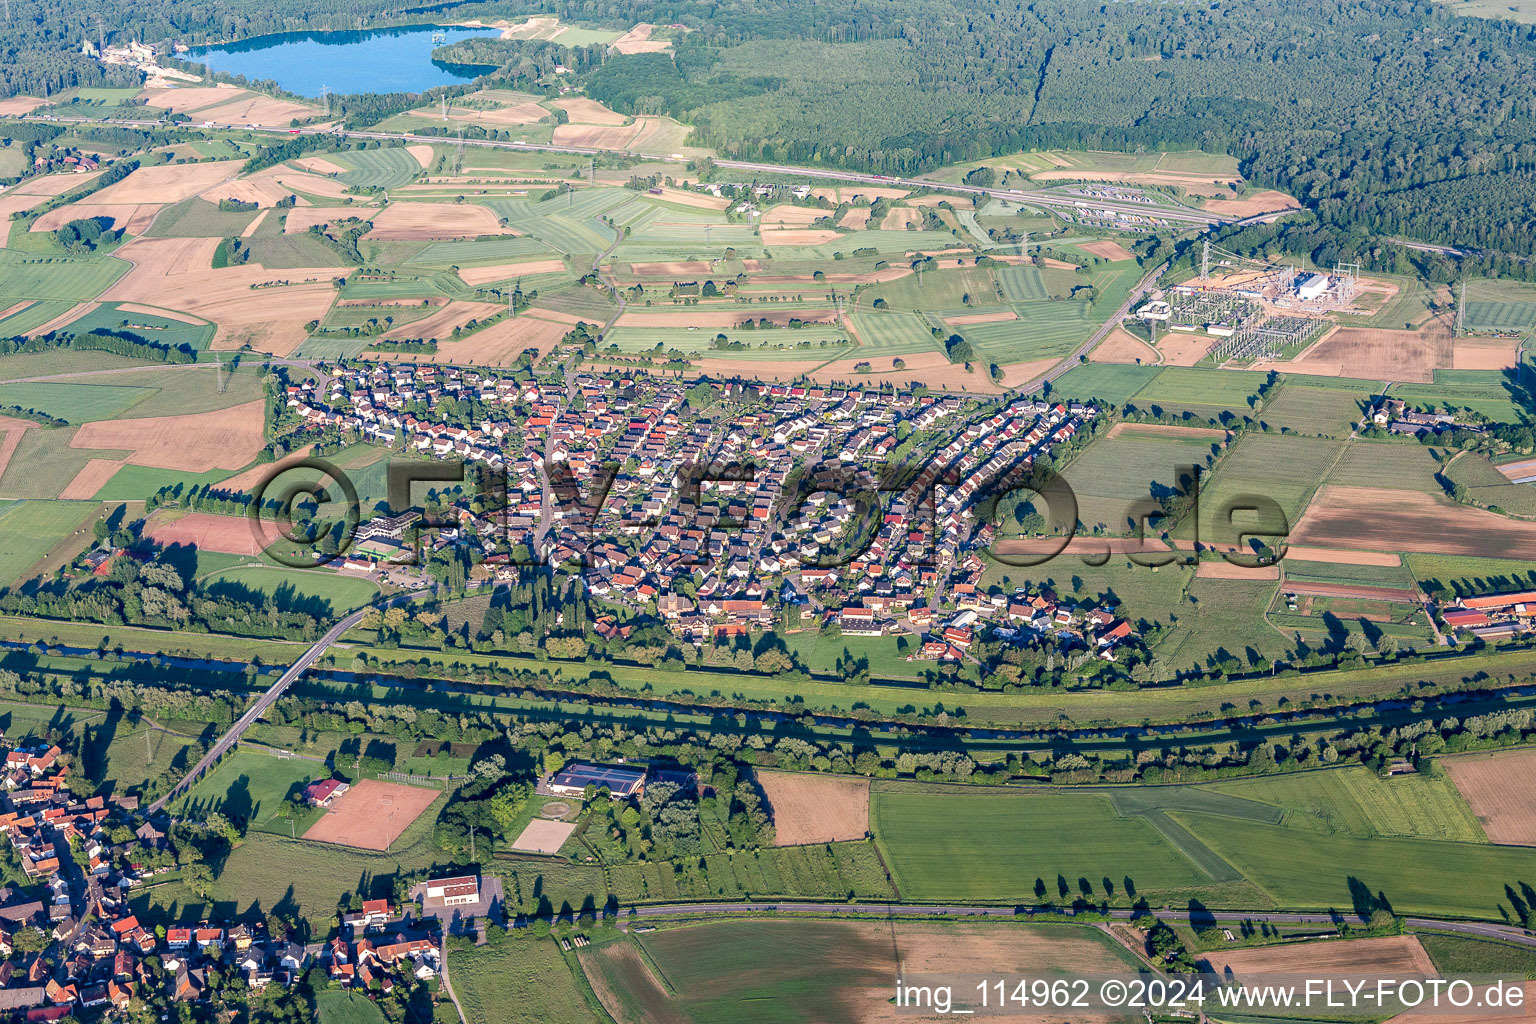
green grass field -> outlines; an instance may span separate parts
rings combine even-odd
[[[1112,973],[1125,970],[1133,962],[1112,940],[1090,929],[1067,925],[1029,925],[915,921],[735,920],[672,927],[583,949],[578,955],[583,970],[618,1003],[609,1010],[624,1021],[690,1021],[696,1024],[736,1024],[744,1019],[781,1024],[816,1021],[864,1019],[860,1009],[886,1005],[891,981],[904,966],[915,973],[938,970],[938,960],[1016,963],[1044,973],[1071,970]]]
[[[605,336],[604,349],[611,345],[626,353],[675,350],[686,354],[732,359],[769,358],[808,358],[833,359],[849,345],[846,335],[834,325],[812,324],[800,329],[691,329],[684,327],[616,327]],[[750,347],[742,350],[721,350],[714,347],[718,334],[725,334],[729,340]]]
[[[1138,525],[1129,518],[1134,504],[1150,502],[1154,494],[1161,494],[1180,486],[1179,466],[1201,465],[1220,448],[1221,438],[1182,438],[1127,434],[1116,438],[1097,438],[1062,473],[1078,497],[1079,519],[1090,529],[1101,524],[1114,533],[1133,532]]]
[[[74,424],[116,418],[151,395],[146,388],[113,384],[96,384],[49,382],[0,384],[0,404],[35,410]]]
[[[1481,843],[1486,839],[1474,814],[1449,779],[1438,772],[1385,778],[1362,765],[1262,779],[1216,783],[1211,789],[1284,808],[1286,826],[1359,837],[1410,837]]]
[[[1518,423],[1526,418],[1527,412],[1516,399],[1515,390],[1504,371],[1460,370],[1436,370],[1432,384],[1398,384],[1393,387],[1392,394],[1413,406],[1423,408],[1469,408],[1497,422]]]
[[[877,790],[871,793],[870,824],[904,899],[968,899],[1006,902],[1034,897],[1037,878],[1047,884],[1054,895],[1056,877],[1090,879],[1094,886],[1107,876],[1123,891],[1122,879],[1130,876],[1139,892],[1181,890],[1205,884],[1207,878],[1144,819],[1119,817],[1107,796],[1097,793],[1046,793],[1028,796],[989,792]]]
[[[7,317],[0,319],[0,336],[13,337],[24,335],[68,311],[76,303],[66,300],[46,300],[33,302]],[[7,309],[12,304],[7,301]]]
[[[421,173],[421,165],[404,147],[391,147],[362,150],[350,150],[325,155],[327,159],[350,169],[336,177],[344,183],[355,186],[375,186],[388,189],[405,184]]]
[[[554,251],[538,239],[530,236],[518,236],[486,241],[437,242],[429,244],[407,262],[411,265],[440,268],[511,262],[526,257],[541,255],[554,255]]]
[[[8,306],[13,300],[23,298],[80,301],[93,299],[129,270],[129,263],[112,257],[78,258],[59,256],[40,256],[0,248],[0,298]]]
[[[1367,384],[1358,391],[1303,386],[1288,380],[1273,400],[1267,403],[1259,418],[1271,426],[1299,433],[1338,437],[1347,437],[1362,415],[1364,405],[1377,388]]]
[[[155,220],[148,234],[154,237],[225,237],[240,236],[259,213],[255,211],[240,212],[219,210],[217,203],[194,197],[162,212]]]
[[[496,929],[490,942],[479,948],[450,950],[448,965],[458,997],[470,1024],[595,1024],[603,1018],[590,1007],[570,964],[563,956],[554,938],[538,938],[526,932],[506,933]]]
[[[334,617],[368,604],[379,593],[376,585],[360,578],[343,576],[320,570],[305,570],[263,566],[251,566],[231,569],[216,574],[205,581],[205,586],[215,589],[227,587],[240,591],[253,591],[275,598],[280,605],[315,608],[318,613]]]
[[[1527,947],[1457,935],[1420,932],[1419,939],[1442,976],[1461,974],[1497,974],[1509,977],[1536,978],[1536,952]]]
[[[385,1017],[375,1004],[364,994],[347,991],[327,989],[316,993],[315,998],[316,1013],[320,1024],[384,1024]]]
[[[1039,269],[1032,266],[1013,265],[996,270],[996,278],[1007,301],[1017,303],[1043,300],[1048,297],[1043,277]]]
[[[861,304],[866,297],[870,301],[882,297],[892,309],[951,310],[973,305],[978,308],[1000,305],[993,276],[1000,280],[1006,274],[1017,269],[1034,270],[1034,268],[1008,268],[997,271],[970,266],[949,268],[923,273],[920,284],[917,275],[907,276],[861,292]],[[1045,298],[1043,284],[1039,295],[1030,297]]]
[[[923,318],[914,313],[873,311],[849,314],[847,318],[860,342],[859,354],[875,357],[903,355],[942,350],[941,343],[933,337],[932,331]]]
[[[82,525],[97,510],[94,502],[36,501],[25,500],[0,505],[0,585],[8,585],[16,580],[56,544]]]
[[[1173,367],[1165,367],[1136,395],[1134,404],[1144,408],[1152,406],[1201,406],[1231,409],[1245,414],[1251,409],[1249,399],[1263,382],[1262,375],[1247,372]]]
[[[1201,537],[1212,544],[1234,539],[1234,526],[1224,522],[1220,513],[1224,504],[1264,496],[1278,503],[1289,524],[1297,523],[1307,503],[1342,453],[1346,442],[1299,436],[1248,432],[1239,439],[1202,483],[1201,502]],[[1180,536],[1187,536],[1192,523],[1180,524]]]
[[[119,309],[119,303],[105,303],[66,325],[65,329],[78,335],[98,329],[129,332],[155,344],[177,347],[185,345],[199,352],[205,349],[216,331],[212,324],[195,325],[167,317],[138,312],[126,313]]]
[[[239,822],[249,822],[255,828],[270,823],[285,798],[311,780],[329,776],[324,765],[308,760],[283,758],[262,753],[239,750],[225,758],[215,769],[204,776],[175,802],[173,813],[184,816],[199,817],[217,811]],[[286,835],[289,830],[286,822],[281,822],[281,832]]]
[[[1162,372],[1161,368],[1126,364],[1086,363],[1072,368],[1055,383],[1053,392],[1063,397],[1083,399],[1096,398],[1106,403],[1120,405],[1128,401]]]

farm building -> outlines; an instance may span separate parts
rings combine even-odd
[[[581,796],[588,786],[608,789],[613,796],[626,798],[642,793],[647,770],[643,767],[577,764],[567,767],[553,775],[548,782],[548,789],[559,795]]]
[[[337,779],[328,779],[311,783],[304,791],[304,798],[311,805],[317,807],[328,807],[338,797],[346,793],[350,787],[347,783]]]

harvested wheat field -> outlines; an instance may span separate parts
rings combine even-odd
[[[1414,1011],[1393,1016],[1385,1024],[1516,1024],[1530,1019],[1530,1007],[1536,1006],[1536,982],[1527,981],[1523,987],[1525,1013],[1512,1013],[1507,1009],[1484,1012],[1449,1013],[1442,1010],[1435,1012]]]
[[[923,221],[923,214],[921,209],[909,207],[898,207],[890,210],[883,220],[880,226],[882,230],[904,230],[910,225],[914,227],[920,227]]]
[[[379,211],[372,207],[322,207],[306,206],[280,212],[284,218],[284,234],[298,234],[307,231],[313,226],[319,226],[323,229],[327,224],[354,219],[365,221],[372,220]]]
[[[263,428],[265,400],[257,400],[225,409],[189,415],[93,421],[80,425],[69,445],[74,448],[132,450],[127,461],[135,465],[199,473],[218,469],[237,470],[249,465],[264,447]]]
[[[26,430],[35,428],[39,425],[32,421],[9,417],[0,417],[0,447],[0,475],[3,475]]]
[[[430,167],[434,158],[432,146],[428,144],[415,144],[406,147],[407,152],[417,161],[420,167],[424,170]]]
[[[551,259],[532,261],[521,263],[459,268],[458,275],[465,283],[476,287],[490,283],[512,279],[516,277],[565,272],[566,267],[562,260]]]
[[[366,237],[381,241],[423,241],[471,238],[483,235],[512,235],[517,233],[502,226],[497,217],[489,208],[469,203],[393,202],[372,214],[373,228]]]
[[[828,363],[810,375],[818,383],[827,384],[833,382],[876,385],[886,383],[904,385],[916,380],[935,388],[984,394],[999,393],[1004,387],[993,382],[985,372],[966,372],[963,365],[951,363],[942,352],[921,352],[900,356],[906,366],[901,369],[889,368],[889,359],[867,354]],[[871,362],[873,372],[862,373],[855,370],[856,364]],[[1055,365],[1053,360],[1046,365]]]
[[[157,544],[164,546],[179,545],[195,547],[200,550],[250,556],[258,555],[277,535],[275,524],[264,520],[259,524],[266,528],[263,535],[258,535],[248,517],[240,516],[227,516],[193,512],[183,515],[155,515],[147,524],[145,534]]]
[[[271,211],[264,209],[257,213],[256,217],[243,230],[240,237],[245,238],[252,237],[262,225]]]
[[[963,325],[1014,321],[1018,320],[1017,314],[1012,310],[996,310],[992,311],[950,316],[944,318],[949,325]]]
[[[672,188],[662,187],[658,198],[681,205],[717,211],[723,211],[730,206],[731,200],[709,194]]]
[[[616,112],[592,99],[580,97],[566,97],[552,102],[552,106],[565,110],[572,124],[585,125],[614,126],[627,124],[628,118],[624,115]]]
[[[1054,537],[1008,537],[995,540],[988,553],[1006,564],[1016,564],[1006,559],[1028,559],[1037,564],[1058,557],[1082,557],[1093,558],[1111,555],[1138,554],[1169,555],[1173,550],[1157,537],[1137,538],[1105,538],[1086,536],[1075,536],[1069,539],[1058,536]]]
[[[222,183],[202,193],[202,199],[215,204],[224,199],[231,199],[247,203],[254,203],[263,208],[269,208],[293,194],[293,190],[279,182],[280,175],[295,178],[303,177],[279,166],[266,169],[245,178]],[[309,200],[296,196],[297,205],[309,205]],[[329,179],[315,179],[330,184]]]
[[[454,299],[427,317],[395,328],[383,335],[388,339],[410,338],[449,340],[455,327],[462,327],[471,320],[481,319],[506,309],[502,304],[458,300]]]
[[[6,195],[20,195],[52,197],[89,184],[99,177],[100,171],[91,173],[68,173],[52,174],[29,179],[7,190]],[[99,202],[99,195],[90,197]]]
[[[1290,535],[1298,544],[1328,547],[1357,548],[1388,552],[1404,552],[1529,560],[1536,559],[1536,523],[1520,522],[1454,502],[1447,498],[1418,491],[1328,485],[1321,488]]]
[[[1208,199],[1204,204],[1204,209],[1217,214],[1242,218],[1270,212],[1276,212],[1301,208],[1301,204],[1293,197],[1284,193],[1272,190],[1265,190],[1245,199]]]
[[[1490,842],[1507,845],[1536,846],[1536,792],[1530,784],[1536,776],[1536,750],[1524,749],[1450,757],[1440,761],[1482,825]]]
[[[322,318],[335,298],[334,268],[302,268],[271,271],[252,265],[213,270],[210,262],[219,238],[164,239],[138,238],[117,251],[136,265],[102,296],[107,300],[141,302],[183,311],[219,325],[210,348],[227,351],[244,345],[282,357],[290,353],[308,337],[304,325],[310,320]]]
[[[1109,333],[1101,343],[1091,351],[1090,359],[1097,362],[1118,363],[1149,364],[1157,363],[1160,358],[1158,351],[1151,346],[1122,329],[1117,327]]]
[[[128,464],[128,459],[91,458],[87,462],[61,491],[58,497],[65,500],[88,500],[94,497],[107,482],[122,468]]]
[[[33,222],[29,230],[33,232],[51,232],[77,219],[105,218],[111,221],[113,229],[119,229],[130,235],[140,235],[148,228],[163,206],[159,204],[91,204],[66,205],[44,213]]]
[[[829,776],[774,772],[756,772],[755,779],[768,801],[775,830],[775,846],[804,845],[865,838],[869,830],[869,782],[864,779],[837,778]]]
[[[1401,565],[1401,557],[1393,553],[1348,550],[1309,546],[1287,545],[1285,554],[1287,558],[1299,560],[1338,564],[1396,567]]]
[[[1224,441],[1228,432],[1218,428],[1197,427],[1148,423],[1121,422],[1116,424],[1106,433],[1105,438],[1115,438],[1125,436],[1144,436],[1180,439],[1199,439],[1208,438],[1214,441]]]
[[[1434,964],[1415,935],[1400,935],[1355,939],[1333,939],[1217,951],[1203,957],[1217,974],[1232,973],[1240,979],[1263,973],[1319,975],[1336,975],[1374,979],[1383,975],[1438,977]]]
[[[1179,332],[1171,331],[1158,340],[1156,348],[1162,355],[1164,363],[1175,366],[1193,366],[1199,363],[1206,355],[1216,339],[1202,333]]]
[[[1453,341],[1450,330],[1443,320],[1433,320],[1416,331],[1338,327],[1329,331],[1295,358],[1287,362],[1262,364],[1264,369],[1272,366],[1320,376],[1338,376],[1423,383],[1432,383],[1434,369],[1451,367],[1453,360]]]
[[[557,145],[604,149],[627,149],[641,132],[643,126],[637,122],[633,124],[599,125],[574,123],[556,126],[553,133],[553,143]]]
[[[763,214],[761,221],[762,227],[807,227],[815,221],[828,215],[828,211],[817,208],[785,204],[772,207]]]
[[[562,311],[533,306],[524,311],[524,315],[570,326],[574,326],[581,323],[594,323],[593,320]]]
[[[162,109],[175,113],[188,113],[230,102],[249,93],[232,85],[221,84],[212,86],[161,88],[146,89],[139,95],[147,107]]]
[[[346,173],[347,169],[323,157],[313,156],[295,159],[288,163],[301,170],[321,175],[341,174]]]
[[[217,485],[217,489],[234,492],[254,492],[264,481],[275,478],[277,474],[284,472],[312,453],[314,445],[309,443],[278,462],[255,465],[244,471],[220,481]]]
[[[1128,260],[1134,258],[1133,254],[1118,243],[1112,240],[1103,240],[1089,243],[1079,243],[1078,248],[1095,256],[1112,261]]]
[[[855,231],[866,230],[872,210],[867,207],[855,207],[847,209],[836,223],[837,227],[844,230]]]
[[[374,779],[362,779],[333,801],[329,809],[303,836],[306,840],[336,844],[384,852],[413,821],[417,819],[442,793],[437,789],[386,782]]]
[[[224,123],[246,124],[267,127],[287,127],[292,120],[307,120],[319,113],[315,109],[290,101],[259,94],[248,93],[232,101],[197,111],[200,119]]]
[[[1501,370],[1518,365],[1520,344],[1519,339],[1477,338],[1456,338],[1453,342],[1452,368],[1459,370]]]
[[[830,230],[796,229],[783,228],[779,229],[763,228],[760,233],[762,244],[766,246],[813,246],[839,240],[845,237],[842,233]]]
[[[218,184],[236,177],[244,161],[228,160],[138,168],[121,181],[106,187],[91,197],[93,203],[102,205],[151,203],[162,204],[176,203],[200,194]]]
[[[1280,571],[1278,565],[1249,567],[1231,563],[1223,559],[1207,559],[1200,560],[1196,570],[1196,577],[1204,579],[1231,580],[1279,580]]]
[[[879,198],[901,199],[909,195],[909,190],[871,186],[851,186],[846,188],[824,187],[812,189],[812,195],[819,198],[826,198],[834,204],[859,199],[869,202]]]
[[[1016,388],[1039,377],[1057,364],[1060,360],[1053,358],[1047,358],[1017,363],[1003,366],[1003,385],[1008,388]]]
[[[552,116],[551,112],[532,100],[502,107],[486,110],[450,106],[448,116],[451,121],[506,126],[519,126],[538,123]],[[440,117],[440,110],[422,109],[411,112],[419,116]]]
[[[23,95],[6,98],[0,101],[0,116],[11,117],[17,117],[25,115],[40,107],[48,105],[51,101],[47,99]]]
[[[657,52],[670,48],[670,40],[656,40],[651,38],[655,26],[648,23],[639,23],[612,43],[611,47],[619,53],[626,54]]]
[[[348,194],[346,190],[348,186],[339,180],[312,173],[306,173],[283,168],[275,169],[274,179],[280,187],[291,193],[303,193],[327,199],[344,200],[357,198]]]
[[[369,357],[391,361],[488,366],[512,366],[524,351],[533,349],[541,356],[549,351],[570,330],[568,325],[532,317],[526,314],[503,320],[457,341],[440,339],[437,353],[372,353]]]
[[[0,194],[0,223],[8,224],[14,214],[26,212],[45,202],[48,196],[28,195],[13,190]]]

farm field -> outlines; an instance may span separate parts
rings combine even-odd
[[[1078,497],[1078,518],[1090,529],[1101,525],[1113,534],[1134,533],[1150,510],[1155,497],[1181,488],[1182,466],[1203,466],[1222,446],[1221,438],[1128,435],[1096,439],[1062,473]],[[1150,533],[1157,533],[1157,520],[1148,527]]]
[[[597,1024],[601,1018],[590,1006],[573,972],[576,968],[562,954],[554,938],[539,938],[525,931],[507,933],[495,929],[492,940],[482,947],[450,947],[449,966],[455,989],[470,1024]]]
[[[1411,837],[1467,842],[1484,842],[1483,829],[1455,785],[1441,771],[1385,778],[1362,765],[1269,778],[1215,783],[1210,789],[1285,808],[1285,826],[1360,837],[1386,836]],[[1434,763],[1445,768],[1457,763],[1448,759]]]
[[[771,772],[759,772],[753,777],[769,802],[775,831],[775,845],[786,846],[863,839],[869,831],[869,784],[866,780]]]
[[[24,500],[0,504],[0,587],[13,583],[55,545],[79,528],[96,512],[97,506],[90,502],[44,501]]]
[[[1527,783],[1536,767],[1536,750],[1512,750],[1495,753],[1446,758],[1439,762],[1470,806],[1490,841],[1498,844],[1536,846],[1536,796]]]
[[[890,980],[898,969],[914,974],[962,972],[980,961],[1010,970],[1114,972],[1127,969],[1130,955],[1093,930],[1067,925],[982,924],[971,922],[896,922],[747,920],[668,927],[643,935],[587,947],[577,958],[609,1012],[621,1021],[690,1021],[699,1024],[723,1024],[740,1020],[741,1005],[774,1005],[774,1020],[788,1022],[827,1020],[878,1021],[899,1019],[888,1007]],[[1113,1018],[1088,1016],[1087,1020],[1101,1021]]]
[[[1410,975],[1435,976],[1434,964],[1416,936],[1398,935],[1316,943],[1292,943],[1243,949],[1219,950],[1202,957],[1216,974],[1245,980],[1258,975],[1315,972],[1360,980],[1373,979],[1386,975]]]

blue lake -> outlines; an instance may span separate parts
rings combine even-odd
[[[207,63],[213,70],[243,75],[252,80],[268,80],[297,95],[319,97],[323,85],[333,93],[360,93],[417,92],[478,77],[489,69],[483,66],[451,64],[432,60],[433,33],[441,33],[449,43],[469,36],[496,36],[498,30],[427,25],[360,31],[316,32],[266,35],[215,48],[193,48],[183,59]]]

